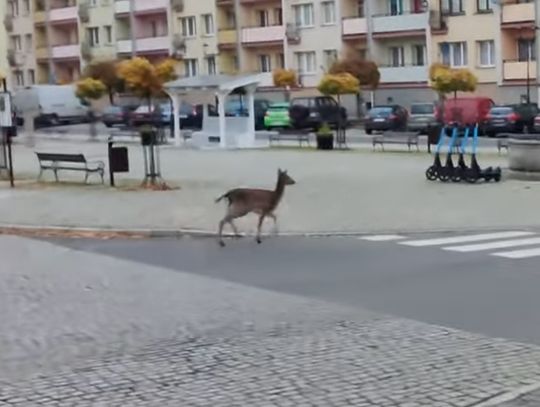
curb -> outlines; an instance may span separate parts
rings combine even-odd
[[[504,393],[477,404],[474,404],[473,407],[495,407],[500,405],[517,399],[522,396],[540,389],[540,382],[538,382],[533,384],[525,386],[520,387],[512,391]]]
[[[125,228],[93,227],[80,227],[45,225],[0,224],[0,235],[36,236],[49,237],[62,237],[108,239],[122,239],[181,238],[185,237],[200,238],[216,238],[216,230],[211,230],[183,228],[177,229]],[[418,235],[464,233],[495,232],[509,229],[536,232],[540,232],[540,225],[531,225],[524,227],[506,227],[502,226],[492,227],[458,228],[448,228],[397,230],[372,230],[358,231],[280,232],[278,236],[287,237],[321,238],[344,237],[360,237],[370,235],[401,234]],[[254,237],[256,233],[241,233],[241,237]],[[233,233],[224,233],[224,237],[234,237]],[[272,236],[272,233],[263,233],[263,236]]]

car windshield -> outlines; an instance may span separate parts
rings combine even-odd
[[[369,111],[370,116],[387,116],[391,114],[392,112],[392,108],[390,107],[374,107]]]
[[[117,114],[122,112],[122,108],[118,106],[109,106],[105,108],[104,111],[105,114]]]
[[[497,108],[492,108],[490,112],[491,115],[507,115],[513,112],[513,109],[509,107],[495,107]]]
[[[411,106],[411,114],[433,114],[434,112],[434,105],[432,104],[417,104]]]

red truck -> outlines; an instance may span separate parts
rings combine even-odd
[[[447,125],[456,124],[466,125],[479,124],[481,128],[487,120],[489,112],[492,107],[495,103],[492,99],[485,97],[460,97],[458,98],[448,98],[444,103],[444,112],[441,112],[442,109],[438,109],[437,120]]]

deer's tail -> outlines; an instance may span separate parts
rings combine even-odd
[[[230,201],[230,194],[231,193],[227,192],[215,200],[215,203],[218,203],[225,198],[229,199]]]

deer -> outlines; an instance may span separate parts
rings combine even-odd
[[[216,204],[224,199],[228,199],[228,205],[226,213],[224,217],[219,223],[218,237],[220,246],[224,248],[225,244],[222,236],[223,230],[225,224],[230,224],[236,237],[240,236],[238,230],[233,221],[252,212],[259,216],[257,230],[256,241],[259,245],[262,242],[261,237],[261,230],[264,219],[268,217],[273,219],[276,232],[277,232],[277,218],[274,212],[279,204],[284,194],[285,187],[297,183],[288,174],[286,170],[278,169],[278,173],[277,182],[274,190],[242,188],[231,189],[215,200]]]

